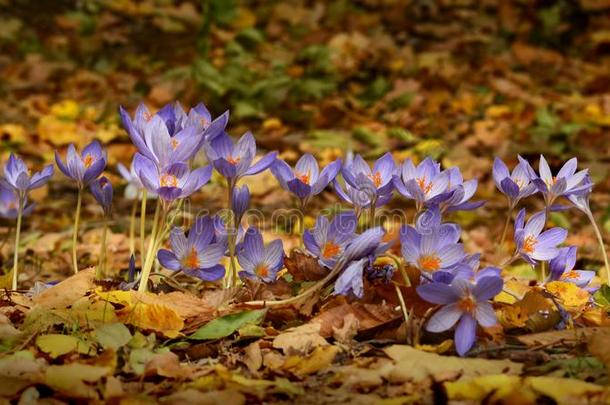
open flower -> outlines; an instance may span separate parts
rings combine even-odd
[[[256,153],[256,144],[253,136],[250,132],[246,132],[235,145],[229,135],[222,131],[219,135],[206,139],[204,147],[208,159],[213,165],[216,170],[234,185],[241,177],[253,175],[260,173],[270,167],[276,159],[277,152],[271,152],[261,158],[257,163],[253,164]]]
[[[538,192],[536,185],[529,180],[534,171],[526,160],[518,156],[519,162],[515,167],[511,174],[505,163],[500,159],[496,157],[493,166],[493,178],[497,188],[508,198],[510,210],[514,208],[520,200]]]
[[[433,332],[442,332],[451,328],[457,323],[454,339],[457,353],[461,356],[465,355],[475,342],[477,321],[482,327],[490,327],[496,324],[497,320],[492,306],[488,301],[494,297],[502,291],[503,281],[500,277],[489,276],[480,278],[474,283],[460,278],[455,280],[450,284],[435,282],[424,284],[417,287],[417,292],[424,300],[443,306],[431,317],[426,326],[426,330]]]
[[[154,162],[140,154],[137,153],[134,159],[134,167],[139,176],[142,183],[149,191],[156,194],[164,201],[172,201],[182,198],[186,198],[199,189],[208,182],[212,174],[212,168],[210,165],[190,171],[187,164],[179,162],[162,169],[160,173]]]
[[[105,216],[109,216],[111,211],[112,202],[113,196],[113,188],[111,183],[107,177],[103,176],[91,182],[90,188],[93,195],[96,200],[102,208]]]
[[[20,194],[24,195],[30,190],[41,187],[48,182],[53,174],[53,165],[47,165],[39,172],[30,175],[30,171],[23,160],[16,156],[11,154],[4,168],[4,172],[5,178],[0,180],[4,185],[13,189]]]
[[[307,153],[302,156],[297,162],[294,170],[283,160],[277,159],[271,167],[272,173],[278,180],[283,188],[295,194],[299,199],[303,201],[322,192],[327,185],[336,177],[341,167],[341,161],[337,160],[329,164],[320,172],[318,164],[316,160],[311,154]]]
[[[98,141],[94,141],[85,147],[79,156],[73,144],[68,146],[65,165],[56,150],[55,155],[55,159],[58,167],[63,174],[77,182],[79,189],[87,185],[101,174],[106,166],[107,160],[107,155]]]
[[[470,211],[478,208],[485,204],[485,201],[469,201],[474,196],[479,182],[475,179],[464,181],[460,170],[456,166],[445,170],[449,178],[448,186],[446,191],[451,194],[446,199],[440,202],[440,207],[442,212],[466,211]]]
[[[452,192],[448,191],[449,181],[449,174],[445,171],[441,172],[440,168],[440,164],[428,157],[421,162],[418,166],[414,165],[411,159],[405,160],[401,166],[399,174],[393,177],[393,182],[398,192],[407,198],[415,200],[418,206],[436,204],[440,203],[450,197]]]
[[[237,250],[237,258],[239,263],[243,270],[239,273],[240,277],[259,279],[265,282],[272,282],[276,280],[278,271],[282,269],[284,254],[282,241],[278,239],[271,242],[265,246],[262,236],[257,228],[249,228],[244,237],[243,243],[240,244]]]
[[[442,224],[437,227],[427,228],[421,232],[417,229],[408,225],[402,228],[400,234],[401,246],[402,254],[406,261],[423,272],[429,273],[433,273],[438,271],[451,272],[455,266],[465,258],[465,252],[462,244],[458,243],[461,231],[458,225],[452,224]]]
[[[356,214],[351,211],[335,215],[331,222],[326,216],[320,215],[317,219],[313,230],[306,230],[303,235],[303,241],[305,246],[309,252],[318,258],[321,264],[329,268],[333,267],[337,261],[343,254],[347,246],[356,236],[355,231],[357,224]]]
[[[576,173],[577,165],[577,159],[573,158],[567,161],[554,177],[545,158],[541,154],[539,165],[539,175],[532,179],[532,181],[543,195],[547,206],[551,206],[556,198],[576,193],[590,187],[587,183],[583,184],[583,180],[587,177],[588,172],[587,168]]]
[[[130,199],[136,199],[141,197],[143,192],[145,188],[140,179],[132,161],[130,168],[131,169],[127,169],[123,164],[119,163],[117,166],[117,168],[122,177],[127,181],[127,185],[125,189],[125,198]],[[147,192],[147,198],[156,198],[156,194]]]
[[[119,111],[123,125],[139,152],[156,163],[160,168],[178,162],[185,162],[194,156],[199,151],[207,137],[212,137],[224,130],[228,121],[228,111],[210,123],[211,117],[206,107],[201,104],[192,109],[187,116],[179,103],[165,105],[160,111],[153,115],[144,104],[140,104],[137,109],[133,121],[125,109],[121,106]]]
[[[576,254],[577,248],[574,246],[560,248],[557,256],[549,262],[550,273],[549,277],[550,281],[563,281],[575,284],[579,287],[583,288],[587,286],[595,275],[595,271],[581,270],[574,270],[576,262]]]
[[[547,261],[556,257],[559,253],[558,245],[564,242],[567,236],[567,230],[559,227],[555,227],[542,232],[546,221],[546,215],[544,211],[539,212],[531,216],[525,225],[525,209],[522,209],[518,214],[515,221],[515,241],[517,248],[517,254],[529,263],[534,264],[538,261]]]
[[[12,188],[0,182],[0,217],[8,219],[16,219],[18,215],[19,207],[20,202],[18,192]],[[30,214],[33,209],[34,204],[27,205],[27,196],[24,200],[24,204],[23,215],[25,216]]]
[[[160,249],[157,255],[159,261],[163,267],[176,271],[180,270],[186,274],[207,281],[215,281],[224,277],[225,269],[219,262],[224,255],[226,248],[226,244],[221,242],[214,242],[214,227],[212,219],[207,216],[198,218],[189,230],[188,238],[180,228],[173,228],[170,234],[170,238],[171,250],[164,249]]]

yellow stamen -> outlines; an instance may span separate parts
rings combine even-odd
[[[178,140],[177,140],[174,138],[172,138],[171,141],[171,146],[173,150],[176,150],[179,144]]]
[[[382,180],[381,174],[379,172],[375,172],[374,174],[369,175],[369,177],[373,182],[375,186],[376,187],[377,187],[381,186]]]
[[[171,174],[166,173],[160,176],[160,185],[163,187],[177,187],[178,183],[178,181],[177,177]]]
[[[574,280],[575,279],[579,279],[580,277],[577,271],[571,270],[573,271],[569,271],[562,274],[560,278],[563,279],[570,279]]]

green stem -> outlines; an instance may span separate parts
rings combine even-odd
[[[77,197],[77,203],[75,217],[73,232],[72,245],[72,261],[74,273],[78,273],[77,249],[78,233],[80,220],[83,190],[82,187],[79,187]]]
[[[109,219],[105,218],[103,228],[100,248],[100,252],[98,264],[96,274],[96,279],[99,280],[103,279],[106,275],[106,244],[107,238],[108,220]]]
[[[376,197],[371,200],[369,211],[369,229],[373,228],[375,225],[375,214],[377,198]]]
[[[235,183],[227,178],[228,206],[231,217],[227,222],[228,226],[228,244],[230,263],[230,271],[227,277],[227,286],[230,287],[236,285],[238,277],[235,255],[237,231],[236,216],[232,208],[233,204],[233,194]]]
[[[130,256],[135,254],[135,237],[136,219],[138,203],[138,199],[134,199],[132,206],[130,221],[129,236],[129,246]]]
[[[593,215],[590,210],[587,215],[592,225],[600,247],[602,254],[606,270],[607,276],[607,284],[610,285],[610,266],[602,235]]]
[[[142,266],[142,272],[139,285],[138,292],[147,292],[147,287],[148,281],[154,260],[154,249],[156,244],[158,224],[159,223],[161,207],[161,200],[158,198],[153,221],[153,226],[150,237],[146,258]],[[162,217],[166,216],[163,213]]]
[[[25,198],[20,197],[17,220],[15,237],[14,256],[13,260],[12,281],[12,290],[17,290],[18,272],[18,258],[20,239],[22,216]]]
[[[145,248],[145,232],[146,216],[147,194],[147,190],[143,188],[142,192],[142,196],[140,216],[140,252],[141,266],[143,264],[145,253],[144,246]]]
[[[499,246],[500,250],[503,250],[504,242],[505,242],[509,226],[511,221],[514,208],[510,207],[508,212],[507,215],[503,230],[501,236]]]

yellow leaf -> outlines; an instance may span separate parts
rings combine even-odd
[[[0,126],[0,133],[3,139],[11,142],[18,143],[25,143],[27,134],[25,129],[22,125],[16,124],[12,124],[8,123],[10,124],[5,124]]]
[[[575,379],[551,377],[529,377],[524,379],[524,383],[528,385],[534,390],[557,401],[560,404],[589,403],[607,403],[607,401],[601,401],[601,396],[608,396],[607,390],[600,386]],[[597,400],[593,399],[597,396]]]
[[[443,383],[449,399],[457,401],[469,400],[476,401],[485,400],[492,403],[501,399],[520,387],[521,383],[521,378],[517,376],[500,374],[498,375],[491,375],[483,376],[471,379],[464,379],[453,382],[449,382]],[[492,398],[487,396],[493,392]]]
[[[12,268],[10,271],[3,275],[0,275],[0,289],[2,290],[6,289],[11,290],[12,288],[12,270],[13,272]]]
[[[73,142],[79,145],[81,144],[81,137],[78,132],[78,128],[76,122],[62,120],[52,115],[47,115],[40,118],[37,129],[40,137],[43,141],[47,141],[57,146],[66,145]]]
[[[50,113],[55,117],[65,120],[75,120],[78,116],[80,112],[80,108],[78,103],[73,100],[66,100],[53,104],[50,109]]]
[[[77,352],[83,354],[91,354],[93,349],[90,344],[74,336],[57,334],[49,334],[38,336],[36,340],[36,344],[41,351],[47,353],[52,359],[72,352]]]
[[[65,365],[57,365],[49,366],[45,371],[44,383],[54,389],[60,391],[63,395],[74,398],[87,398],[98,399],[97,389],[85,383],[94,383],[100,380],[101,378],[110,374],[112,369],[108,367],[102,367],[77,363],[72,363]]]
[[[96,133],[95,137],[103,143],[106,144],[112,141],[120,136],[125,132],[116,125],[114,124],[109,127],[105,128],[99,128]]]
[[[588,303],[590,297],[589,293],[572,283],[559,281],[553,281],[546,284],[547,291],[556,296],[561,300],[562,304],[570,310],[578,309]]]
[[[288,357],[282,369],[293,371],[294,375],[303,376],[315,373],[328,367],[333,361],[339,351],[338,346],[319,346],[308,356],[304,358],[300,356],[294,356]]]
[[[511,113],[511,110],[509,106],[505,105],[492,105],[487,108],[485,113],[486,117],[491,118],[498,118],[507,115]]]

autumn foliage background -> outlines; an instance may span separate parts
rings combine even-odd
[[[115,0],[50,1],[0,0],[0,162],[15,151],[37,167],[53,160],[53,152],[74,142],[79,148],[98,138],[108,148],[109,165],[105,173],[117,186],[122,180],[115,169],[118,162],[128,165],[135,150],[119,121],[119,104],[132,111],[141,100],[154,110],[177,99],[186,107],[204,101],[214,116],[231,109],[229,132],[235,136],[251,129],[261,150],[279,150],[281,158],[293,162],[303,153],[311,152],[325,165],[350,150],[372,160],[390,150],[396,160],[431,156],[447,166],[460,166],[465,178],[479,178],[478,198],[489,202],[477,211],[456,214],[467,250],[484,252],[489,263],[500,260],[494,243],[502,229],[507,204],[490,177],[495,155],[514,163],[517,153],[533,162],[543,153],[554,167],[576,155],[580,166],[589,168],[595,187],[591,204],[607,240],[610,235],[610,183],[610,2],[602,0],[498,1],[441,0],[435,1],[364,0],[359,1]],[[404,347],[381,353],[379,341],[408,335],[384,309],[367,307],[367,302],[346,312],[370,326],[365,337],[374,343],[356,348],[341,341],[352,333],[332,325],[347,313],[316,314],[330,319],[321,334],[307,330],[296,340],[321,350],[304,366],[291,359],[294,337],[261,346],[274,354],[267,356],[247,345],[220,339],[211,343],[175,344],[144,336],[124,357],[87,357],[86,364],[114,370],[87,369],[91,374],[75,388],[57,380],[41,382],[64,398],[129,398],[140,375],[148,376],[144,385],[151,398],[170,397],[184,381],[190,381],[191,397],[167,399],[178,400],[224,399],[233,401],[280,400],[304,395],[304,389],[317,389],[324,400],[400,398],[446,398],[480,400],[474,388],[447,385],[442,390],[425,378],[447,371],[465,375],[503,375],[508,380],[493,380],[491,385],[531,390],[518,398],[562,398],[551,389],[557,381],[528,380],[522,376],[570,377],[579,382],[607,383],[608,354],[605,349],[610,333],[602,334],[589,352],[591,331],[570,337],[572,345],[556,348],[557,337],[520,340],[521,349],[502,351],[488,355],[509,363],[444,363],[436,357],[419,359],[417,365],[430,364],[428,373],[408,374],[403,360],[435,355]],[[62,281],[70,275],[69,238],[75,200],[72,185],[57,174],[52,182],[32,195],[39,206],[24,225],[25,289],[39,282]],[[600,268],[598,245],[585,217],[567,212],[552,212],[551,223],[570,229],[567,244],[579,245],[579,268]],[[109,245],[109,268],[125,271],[129,258],[127,228],[130,205],[117,188]],[[252,194],[252,205],[268,214],[293,203],[268,171],[246,182]],[[84,264],[95,265],[99,253],[100,211],[90,196],[85,199],[80,256]],[[22,304],[4,295],[0,302],[0,325],[20,324],[27,315],[31,323],[22,328],[33,337],[16,347],[7,344],[8,353],[29,348],[48,312],[35,316],[14,309]],[[191,200],[193,207],[216,211],[224,205],[223,181],[216,178]],[[194,311],[202,303],[186,297],[176,310],[189,333],[217,316]],[[11,223],[1,221],[0,264],[8,270],[11,259]],[[79,366],[67,366],[75,357],[91,355],[87,346],[53,363],[53,373],[85,373]],[[340,364],[353,369],[325,373],[340,349],[359,366]],[[277,313],[267,333],[274,336],[297,318],[292,314]],[[299,243],[289,229],[266,229],[284,240],[286,251]],[[324,193],[312,202],[312,213],[337,201],[333,193]],[[546,330],[538,323],[508,319],[528,334]],[[578,385],[576,396],[606,395],[604,389]],[[215,358],[203,367],[180,364],[179,359]],[[83,312],[69,316],[98,317],[100,307],[79,307]],[[107,296],[107,301],[133,309],[127,296]],[[393,365],[394,379],[376,372],[382,362]],[[113,342],[107,347],[119,353],[127,341]],[[403,209],[404,201],[396,197],[389,208]],[[543,351],[545,343],[559,350],[560,356]],[[210,308],[223,299],[211,295],[206,301]],[[15,376],[0,373],[0,382],[14,382]],[[127,339],[123,330],[107,332],[114,337]],[[322,336],[333,337],[338,344],[321,343]],[[67,332],[72,326],[58,321],[44,327],[62,325]],[[355,374],[354,380],[340,381],[347,374]],[[306,226],[313,226],[314,217],[305,218]],[[535,202],[526,202],[529,209],[540,208]],[[403,386],[416,380],[414,391]],[[491,335],[491,342],[505,338]],[[238,374],[240,367],[251,374]]]

